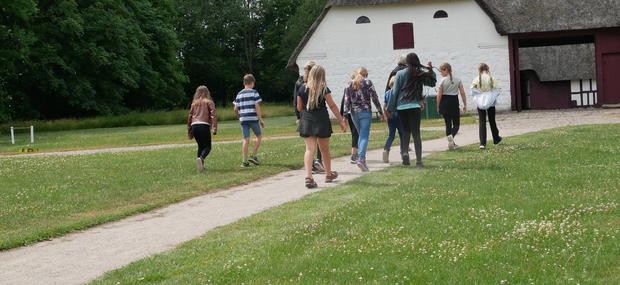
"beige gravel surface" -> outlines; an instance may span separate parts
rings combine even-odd
[[[149,212],[99,226],[83,231],[72,233],[56,239],[6,251],[0,252],[0,284],[81,284],[92,280],[107,272],[148,256],[172,249],[181,243],[198,237],[216,227],[225,225],[272,207],[300,198],[312,192],[321,191],[363,175],[357,167],[350,164],[347,157],[334,159],[333,166],[341,174],[335,184],[323,184],[323,177],[315,177],[319,185],[319,189],[309,190],[303,186],[304,171],[300,170],[288,171],[245,185],[235,187],[212,194],[207,194]],[[571,125],[611,123],[620,123],[620,109],[580,109],[564,111],[531,111],[518,113],[514,112],[498,114],[498,124],[501,136],[510,141],[510,136],[552,128]],[[464,125],[455,141],[460,145],[477,143],[478,135],[477,125]],[[424,155],[447,150],[447,143],[444,138],[423,142]],[[374,150],[367,153],[370,172],[380,170],[391,165],[380,162],[382,150]],[[398,152],[394,147],[390,157],[392,165],[401,163]]]

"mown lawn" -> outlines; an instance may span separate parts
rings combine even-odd
[[[81,229],[175,202],[213,190],[243,183],[288,170],[301,168],[303,164],[304,141],[299,138],[266,141],[262,146],[258,156],[263,162],[263,166],[241,169],[241,143],[216,144],[207,160],[207,171],[197,174],[195,168],[195,145],[170,149],[69,156],[29,157],[0,157],[0,250],[22,245],[60,235],[72,230]],[[350,135],[339,135],[332,138],[332,153],[341,156],[350,153]],[[372,133],[370,148],[382,147],[387,133]],[[423,138],[436,138],[442,135],[439,131],[423,132]]]
[[[8,132],[11,126],[20,127],[34,126],[36,130],[41,132],[75,130],[102,128],[129,127],[130,126],[146,126],[167,125],[182,124],[186,123],[188,110],[186,109],[176,109],[167,111],[134,111],[123,114],[80,118],[70,118],[51,120],[43,120],[27,121],[4,123],[0,124],[0,132]],[[271,103],[265,102],[261,104],[261,109],[265,118],[271,117],[290,116],[294,114],[292,105],[284,103]],[[237,119],[231,103],[228,107],[217,106],[218,121],[228,121]]]
[[[618,207],[620,178],[620,125],[563,128],[508,138],[501,145],[481,152],[474,146],[463,147],[455,151],[435,154],[425,160],[425,169],[396,167],[361,177],[351,182],[260,213],[230,225],[218,228],[171,251],[135,262],[124,268],[110,272],[93,284],[350,284],[354,283],[395,284],[620,284],[620,212]]]
[[[145,126],[91,129],[47,132],[35,132],[35,143],[32,147],[42,151],[56,151],[84,149],[148,145],[182,143],[192,144],[196,142],[187,139],[187,129],[185,125],[163,125],[161,126]],[[266,137],[281,136],[293,136],[297,135],[294,115],[281,117],[266,118],[266,127],[263,131]],[[218,134],[213,137],[213,141],[222,141],[241,140],[241,132],[238,120],[220,122],[218,128]],[[3,131],[0,141],[0,154],[14,154],[22,147],[29,146],[29,134],[22,133],[18,137],[16,146],[10,143],[10,136]],[[444,120],[434,119],[432,120],[423,120],[423,127],[442,126]],[[387,130],[387,123],[375,123],[371,125],[373,130]],[[474,123],[474,117],[467,116],[462,118],[463,124]]]

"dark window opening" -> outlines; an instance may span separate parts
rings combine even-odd
[[[370,23],[370,19],[368,17],[364,16],[360,16],[356,21],[356,24],[365,24]]]
[[[443,10],[440,10],[436,12],[435,13],[433,18],[448,18],[448,16],[447,12]]]
[[[414,44],[413,23],[398,23],[393,25],[393,47],[395,50],[400,49],[414,49]]]

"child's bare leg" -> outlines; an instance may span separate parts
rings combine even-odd
[[[318,138],[318,143],[322,156],[322,160],[326,175],[331,175],[331,156],[330,152],[329,145],[330,138]]]
[[[262,135],[260,135],[256,137],[256,139],[253,149],[253,155],[256,156],[262,140]]]
[[[314,160],[314,153],[316,149],[316,137],[307,137],[309,138],[305,138],[306,149],[304,157],[304,164],[306,172],[306,177],[312,177],[312,167]]]
[[[243,154],[243,162],[247,162],[248,158],[248,151],[250,140],[250,138],[244,138],[243,141],[243,146],[242,150]]]

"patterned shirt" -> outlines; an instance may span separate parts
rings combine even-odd
[[[378,112],[382,114],[382,109],[374,86],[372,82],[367,79],[361,80],[361,86],[360,90],[354,90],[353,85],[353,81],[351,81],[344,91],[344,114],[353,114],[361,112],[372,112],[371,99],[374,104],[378,111]]]
[[[236,98],[232,103],[237,107],[239,115],[239,122],[257,121],[259,120],[257,112],[254,104],[261,102],[262,100],[259,94],[256,90],[252,89],[243,89],[237,94]]]

